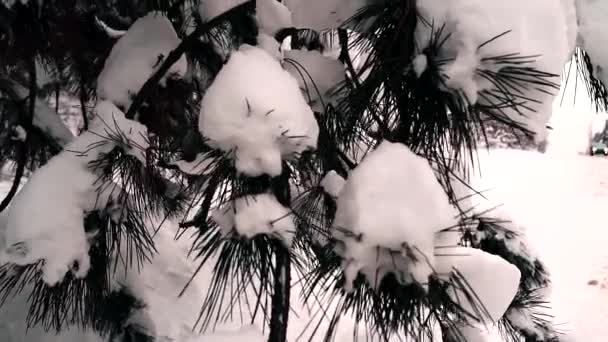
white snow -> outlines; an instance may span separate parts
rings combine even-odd
[[[345,81],[345,67],[340,61],[323,55],[318,51],[298,50],[288,50],[284,52],[284,58],[283,66],[298,82],[299,86],[308,102],[314,107],[318,107],[322,110],[335,93],[338,86]]]
[[[162,64],[167,55],[178,46],[180,41],[169,19],[159,12],[152,12],[138,20],[130,27],[126,34],[117,41],[105,62],[104,67],[98,78],[97,93],[101,99],[111,101],[118,106],[126,109],[130,106],[132,99],[139,91],[144,84]],[[182,56],[168,71],[161,80],[161,86],[169,78],[182,78],[187,73],[188,65],[186,57]]]
[[[256,6],[256,15],[260,31],[270,36],[274,37],[277,32],[284,28],[289,28],[293,26],[292,15],[288,8],[283,4],[275,0],[257,0]]]
[[[608,3],[602,1],[586,0],[576,0],[577,14],[579,25],[579,44],[588,54],[594,66],[594,75],[606,85],[608,85],[608,49],[606,48],[608,43],[608,38],[605,34],[608,24],[605,19],[608,17]]]
[[[335,198],[338,198],[347,181],[343,178],[336,172],[332,170],[325,175],[320,184],[326,193]]]
[[[291,246],[293,238],[296,229],[293,216],[290,209],[285,207],[278,202],[274,195],[268,194],[258,194],[260,195],[245,196],[236,199],[233,204],[213,211],[212,216],[213,220],[218,224],[224,235],[228,235],[234,231],[240,236],[250,239],[258,235],[268,235],[282,240],[287,246]]]
[[[471,103],[484,102],[478,95],[480,91],[494,89],[495,85],[475,73],[479,68],[496,72],[504,68],[508,63],[495,64],[483,58],[493,57],[516,53],[522,56],[536,56],[533,63],[528,65],[538,70],[560,76],[564,66],[572,51],[573,28],[577,24],[566,2],[550,0],[529,1],[525,0],[508,1],[462,0],[446,2],[439,0],[424,0],[417,3],[419,11],[432,25],[419,21],[416,32],[417,40],[421,50],[427,46],[432,33],[445,24],[444,32],[450,33],[450,37],[442,47],[439,58],[443,60],[453,58],[443,68],[447,85],[450,89],[462,91]],[[523,94],[526,98],[533,99],[525,102],[535,111],[524,109],[523,116],[513,110],[506,111],[506,115],[522,124],[535,133],[537,141],[542,141],[546,136],[546,125],[552,114],[551,106],[556,94],[547,94],[530,86]],[[487,44],[482,44],[510,30],[509,33]],[[559,84],[559,76],[549,80]]]
[[[296,79],[283,69],[277,60],[260,48],[244,45],[239,50],[234,52],[219,73],[203,97],[199,121],[199,129],[203,136],[210,139],[210,144],[227,152],[233,152],[236,169],[240,172],[249,176],[257,176],[264,174],[275,176],[281,174],[283,158],[294,157],[306,150],[316,148],[319,129],[313,113],[300,91]]]
[[[447,277],[455,269],[461,274],[478,298],[479,302],[470,302],[461,289],[452,288],[450,294],[454,301],[460,304],[465,311],[489,325],[501,318],[517,293],[521,274],[517,268],[500,257],[473,248],[463,247],[446,247],[436,251],[435,271],[439,274]],[[478,315],[474,308],[479,306],[480,302],[487,312]]]
[[[96,108],[97,117],[91,124],[91,128],[66,146],[65,150],[56,156],[35,172],[14,199],[8,210],[8,214],[5,244],[1,248],[1,263],[14,263],[20,265],[32,264],[42,260],[46,261],[42,267],[44,281],[51,286],[61,281],[74,262],[78,262],[78,269],[72,270],[77,277],[85,277],[89,268],[88,244],[83,225],[85,213],[96,208],[103,209],[111,200],[122,193],[114,186],[105,187],[98,195],[99,177],[88,168],[88,163],[96,159],[101,153],[109,152],[116,144],[105,140],[108,130],[114,128],[112,124],[115,121],[125,135],[134,139],[144,148],[141,136],[147,133],[146,127],[136,122],[124,119],[124,114],[109,102],[101,102]],[[143,152],[134,147],[126,151],[144,161]]]
[[[436,233],[455,224],[456,210],[450,203],[446,194],[438,182],[428,162],[423,158],[416,155],[405,146],[397,143],[383,142],[378,148],[366,156],[361,164],[352,171],[337,201],[337,209],[332,235],[337,239],[344,242],[344,249],[337,252],[343,256],[347,285],[351,283],[359,272],[364,273],[373,286],[387,272],[394,272],[402,278],[411,272],[418,283],[426,284],[434,263],[434,241]],[[396,264],[387,250],[378,255],[377,247],[395,251],[407,259],[413,254],[418,262],[403,262],[404,269],[393,270]],[[361,238],[355,237],[361,234]]]

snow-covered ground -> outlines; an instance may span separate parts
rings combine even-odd
[[[501,197],[519,222],[527,226],[530,241],[551,271],[554,285],[552,298],[556,322],[568,337],[565,341],[582,341],[599,342],[608,340],[608,288],[608,251],[605,247],[608,242],[608,231],[604,229],[604,214],[608,205],[608,159],[575,155],[546,155],[517,151],[494,151],[485,164],[485,183],[500,184]]]

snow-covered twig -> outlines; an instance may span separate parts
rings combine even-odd
[[[17,167],[11,188],[0,204],[0,212],[4,211],[8,206],[16,194],[25,170],[25,164],[27,163],[28,155],[28,144],[31,136],[27,133],[25,139],[19,143],[19,150],[18,154]],[[26,125],[26,130],[31,126],[34,120],[36,109],[36,96],[37,86],[35,61],[32,60],[29,67],[30,89],[29,106],[27,115],[24,110],[23,113],[26,117],[23,121]]]

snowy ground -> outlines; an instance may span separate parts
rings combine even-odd
[[[517,219],[528,226],[530,239],[552,272],[554,286],[552,299],[557,323],[563,323],[560,327],[569,337],[568,341],[583,341],[598,342],[608,340],[608,288],[608,252],[605,247],[608,242],[608,232],[604,228],[604,214],[608,205],[608,159],[575,155],[547,155],[510,151],[496,151],[487,165],[487,177],[500,184],[505,204],[509,206]]]

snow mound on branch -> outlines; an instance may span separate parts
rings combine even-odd
[[[141,140],[147,133],[146,128],[137,122],[125,119],[123,113],[110,102],[101,102],[96,108],[97,117],[91,123],[90,129],[72,141],[64,150],[35,172],[14,199],[8,210],[8,216],[6,224],[6,239],[0,251],[0,264],[13,263],[19,265],[34,264],[44,259],[42,268],[43,280],[50,286],[60,283],[70,268],[76,277],[85,277],[90,267],[88,239],[83,226],[85,213],[114,204],[115,199],[125,194],[114,184],[101,188],[100,177],[89,168],[89,163],[116,146],[116,142],[105,140],[111,128],[119,127],[124,135],[139,142],[139,146],[125,151],[144,161],[143,152],[138,148],[147,148]]]
[[[266,235],[275,237],[282,240],[288,247],[291,246],[294,234],[296,229],[293,216],[291,210],[285,207],[278,202],[274,195],[268,194],[259,194],[261,195],[246,196],[236,199],[233,204],[217,210],[212,213],[212,218],[218,225],[224,234],[227,235],[234,231],[240,236],[251,239],[258,235]]]
[[[556,76],[548,80],[558,84],[565,63],[569,58],[573,49],[573,33],[576,25],[571,6],[567,7],[567,1],[544,0],[534,1],[520,0],[510,1],[461,0],[447,2],[440,0],[424,0],[418,2],[418,10],[427,21],[419,21],[416,30],[416,38],[421,51],[428,46],[430,37],[445,25],[443,32],[450,35],[441,49],[439,59],[452,61],[446,63],[443,70],[448,88],[463,92],[470,102],[487,104],[485,100],[479,97],[479,92],[486,90],[496,90],[494,84],[478,74],[476,70],[487,70],[491,72],[497,72],[509,66],[513,67],[518,65],[507,63],[495,63],[491,58],[513,54],[529,58],[532,62],[525,66]],[[531,108],[520,107],[524,115],[512,109],[505,112],[507,116],[523,125],[536,134],[537,141],[543,141],[547,134],[545,126],[552,114],[552,103],[558,89],[539,89],[530,85],[522,95],[529,100],[524,104]],[[555,94],[546,93],[554,90]]]
[[[345,69],[343,64],[338,60],[322,55],[319,51],[297,50],[288,50],[283,52],[285,59],[283,63],[285,69],[292,74],[294,78],[298,80],[299,85],[310,104],[320,106],[321,110],[334,93],[338,85],[345,81]]]
[[[608,48],[607,50],[608,39],[606,32],[608,28],[608,23],[605,18],[608,18],[608,3],[602,1],[578,0],[576,1],[579,26],[579,40],[580,44],[588,54],[594,66],[594,76],[603,82],[604,85],[608,86]]]
[[[234,152],[236,170],[249,176],[258,176],[264,174],[275,176],[280,175],[282,168],[282,158],[296,156],[306,150],[316,148],[319,130],[314,114],[302,95],[295,78],[285,71],[277,60],[260,48],[246,45],[233,53],[208,89],[202,101],[199,122],[199,129],[203,136],[210,140],[210,144],[226,152]]]
[[[152,12],[137,20],[129,29],[126,34],[119,39],[112,49],[98,78],[97,91],[100,98],[111,101],[118,106],[122,106],[126,110],[130,106],[132,99],[140,90],[144,84],[162,64],[169,53],[179,45],[180,41],[169,19],[159,12]],[[188,65],[186,57],[182,56],[168,71],[159,84],[163,85],[167,78],[182,78],[187,73]]]
[[[447,195],[437,180],[427,160],[416,155],[405,146],[397,143],[383,142],[378,148],[366,156],[361,164],[352,171],[337,200],[337,209],[332,235],[343,243],[337,252],[343,257],[347,288],[351,284],[359,272],[366,276],[371,285],[377,285],[384,275],[393,272],[402,283],[412,282],[411,277],[419,283],[426,284],[434,263],[434,242],[436,233],[452,226],[456,223],[457,212],[449,202]]]
[[[500,257],[474,248],[454,246],[442,248],[440,254],[436,257],[435,270],[438,274],[445,277],[457,271],[466,282],[467,292],[474,293],[477,298],[473,301],[468,299],[464,291],[455,287],[451,287],[450,295],[455,302],[459,303],[464,310],[481,321],[489,324],[497,322],[504,314],[518,291],[521,274],[517,268]],[[483,308],[481,312],[474,308]]]
[[[283,4],[275,0],[257,0],[256,6],[256,14],[260,31],[261,31],[268,35],[273,36],[282,29],[293,27],[292,15],[288,8]]]

